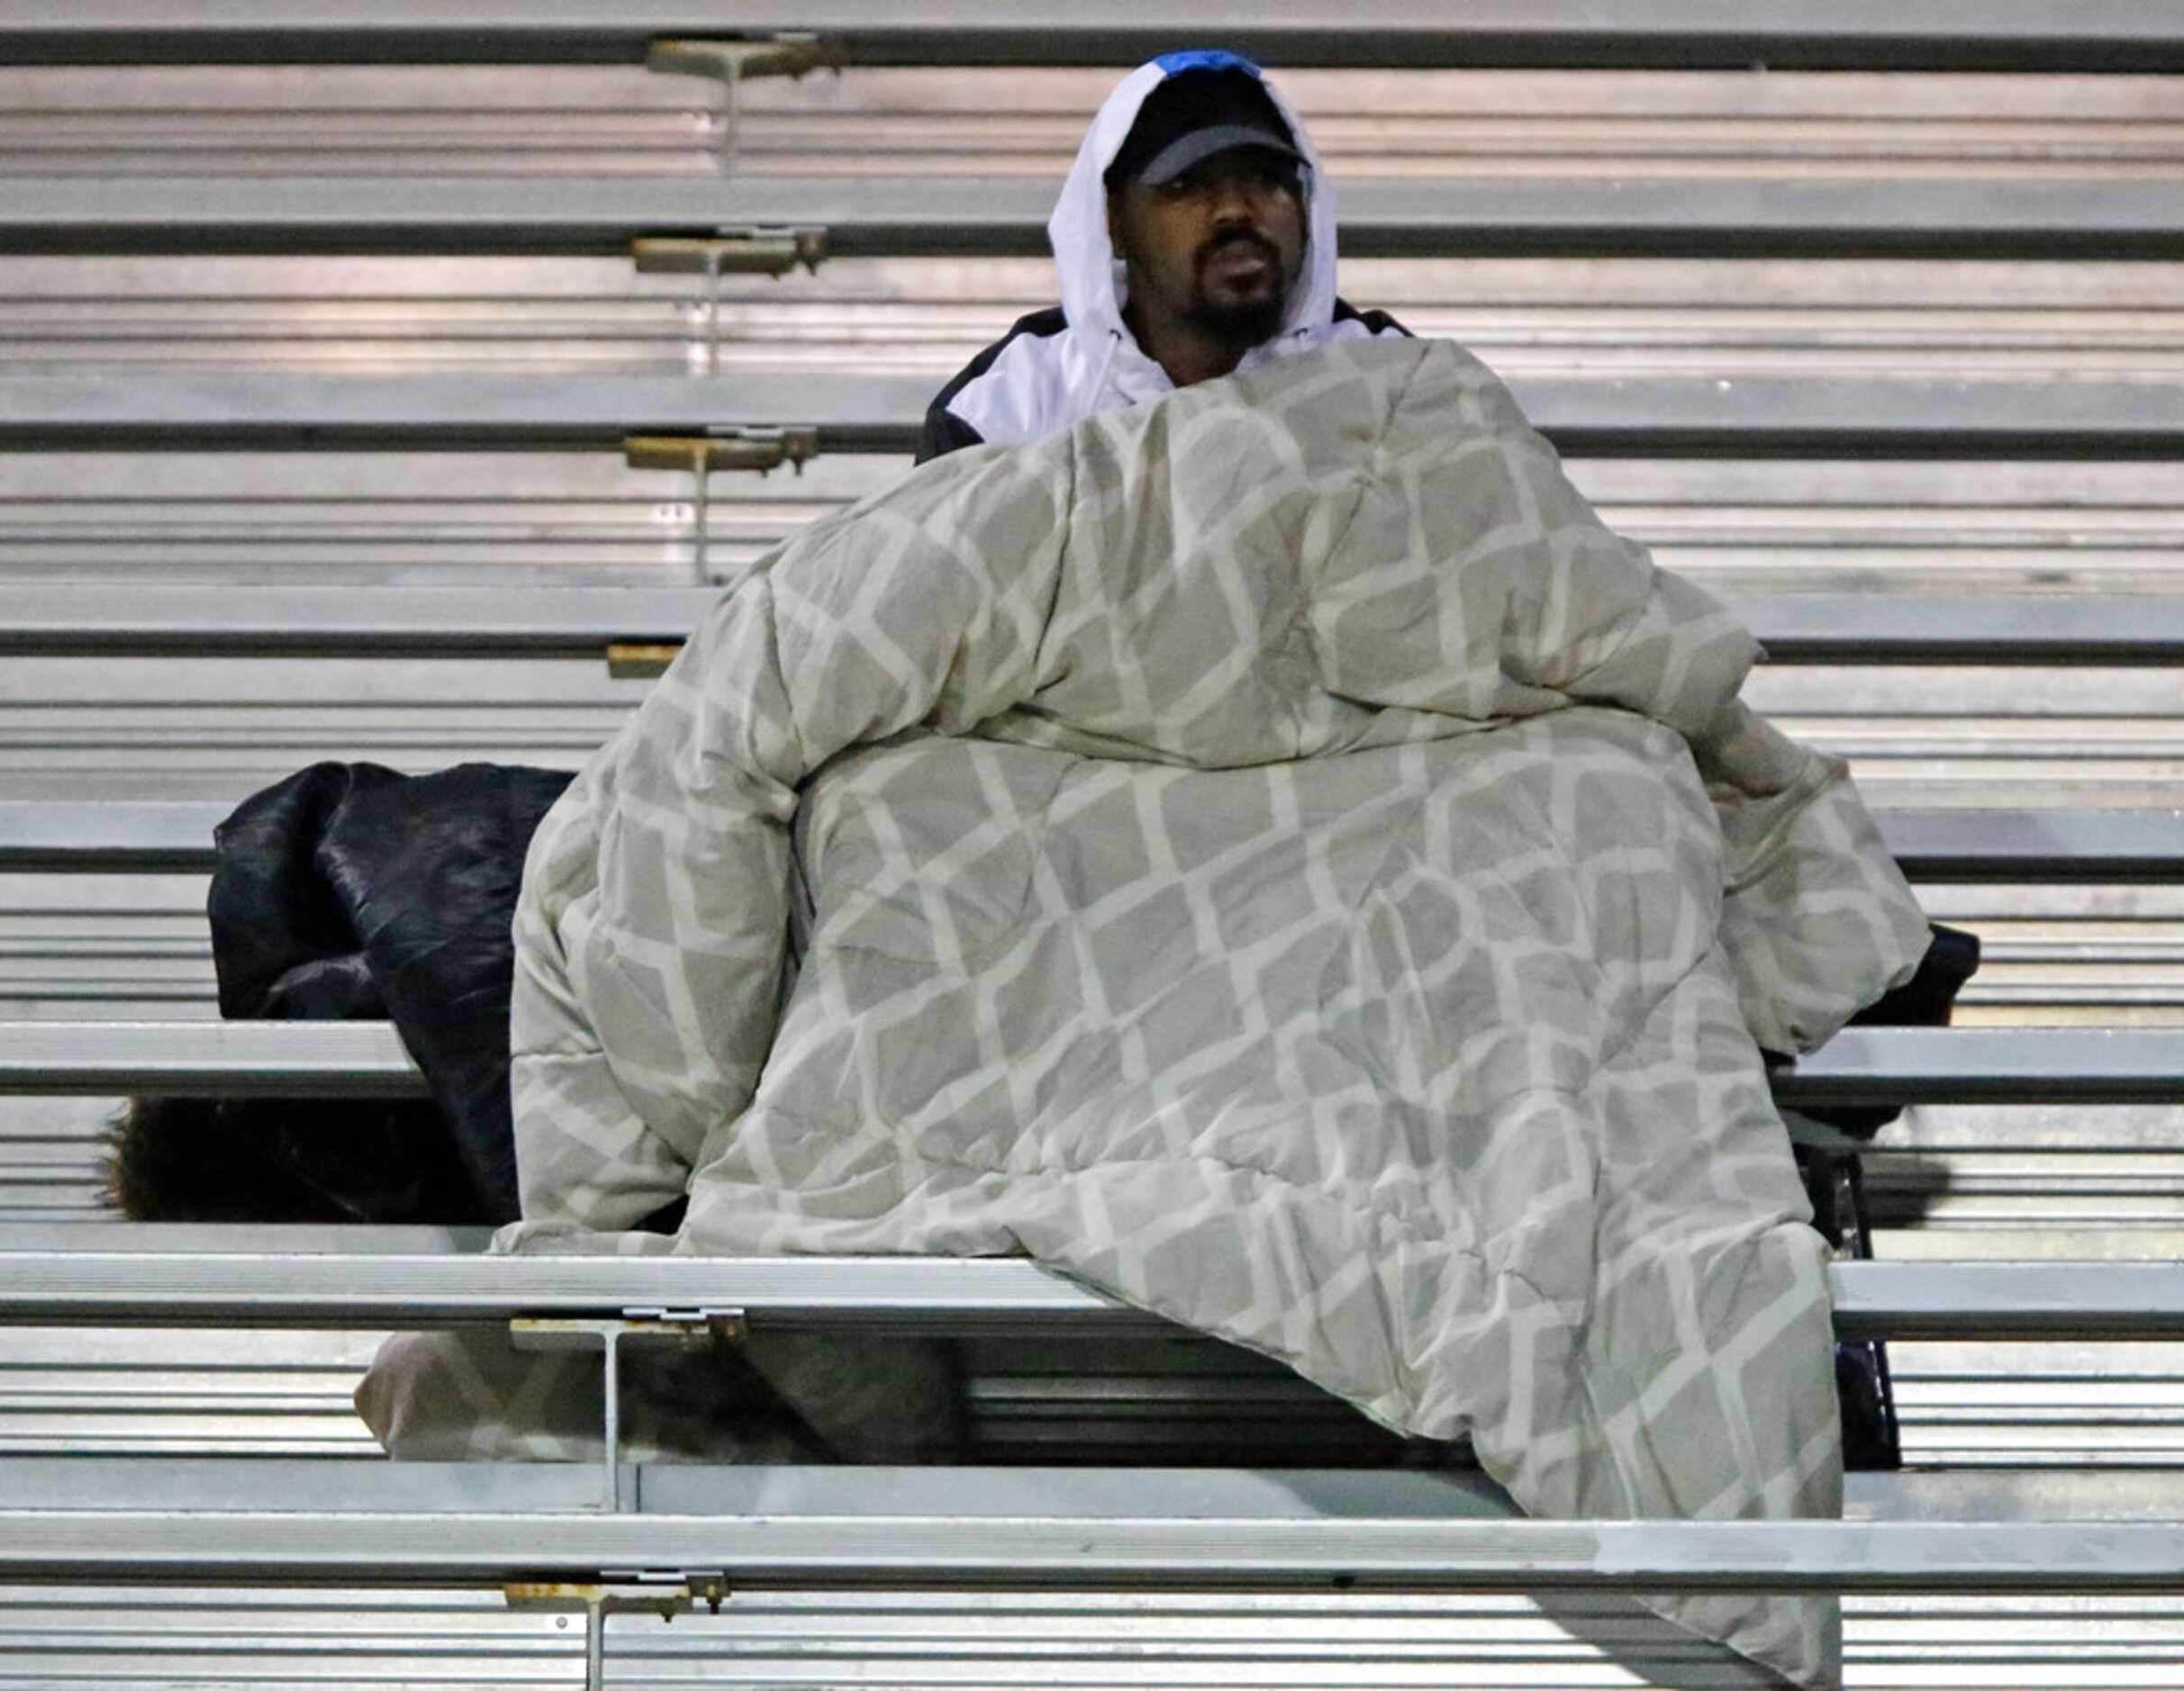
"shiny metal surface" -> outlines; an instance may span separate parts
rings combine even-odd
[[[733,176],[721,177],[435,176],[85,177],[53,176],[0,178],[0,254],[477,254],[628,255],[631,241],[656,231],[792,225],[820,230],[828,257],[973,256],[1044,258],[1054,185],[1033,177]],[[1704,179],[1622,182],[1346,178],[1342,185],[1342,244],[1350,258],[1672,252],[1748,258],[1761,252],[1998,257],[2159,255],[2184,248],[2184,189],[2161,180],[2104,183]]]
[[[1958,809],[1878,811],[1884,842],[1913,881],[1987,882],[2184,882],[2184,810],[2041,811]],[[213,831],[228,812],[220,803],[119,800],[94,804],[0,800],[0,870],[151,872],[213,866]],[[353,612],[363,594],[341,595],[352,613],[333,625],[282,618],[279,594],[254,601],[254,608],[267,611],[265,628],[195,626],[177,619],[150,627],[147,641],[172,645],[344,645],[403,647],[412,641],[458,650],[468,641],[496,639],[498,631],[438,615],[458,608],[405,595],[401,603],[418,613],[416,627]],[[72,642],[77,633],[0,625],[0,649],[12,640],[41,646]],[[525,622],[524,633],[543,641],[588,638],[540,617]],[[86,644],[133,641],[138,631],[117,619],[91,628]],[[138,937],[141,933],[117,920],[108,935],[83,936],[83,944]],[[2100,941],[2089,935],[2080,951],[2107,957]],[[2162,949],[2156,961],[2182,960]]]
[[[17,1580],[73,1585],[116,1580],[399,1586],[597,1578],[603,1569],[708,1568],[725,1570],[735,1587],[1045,1589],[1148,1585],[1172,1590],[1619,1590],[1641,1583],[1670,1589],[2157,1593],[2174,1587],[2179,1528],[2172,1523],[2016,1522],[2004,1533],[1984,1523],[1913,1521],[1554,1521],[1445,1515],[1432,1505],[1443,1481],[1405,1475],[1393,1509],[1316,1506],[1310,1478],[1282,1474],[1273,1488],[1306,1502],[1296,1513],[1231,1513],[1225,1494],[1194,1501],[1186,1477],[1160,1474],[1152,1513],[1110,1473],[1049,1509],[988,1515],[969,1506],[975,1483],[906,1506],[870,1501],[883,1483],[867,1473],[861,1504],[835,1494],[810,1515],[766,1497],[769,1484],[787,1491],[795,1469],[759,1470],[748,1511],[711,1515],[643,1509],[622,1515],[476,1506],[431,1512],[81,1507],[0,1511],[0,1571]]]
[[[355,588],[290,584],[260,586],[240,603],[231,589],[150,583],[122,597],[92,585],[29,583],[15,589],[0,612],[0,651],[27,655],[344,656],[425,653],[456,656],[572,656],[596,659],[612,642],[677,643],[722,597],[720,587],[570,586],[533,589],[518,598],[494,587],[415,586],[374,594]],[[1731,596],[1726,607],[1766,645],[1770,662],[1784,665],[2178,664],[2184,661],[2184,594],[1905,596],[1818,593]]]
[[[0,1088],[14,1095],[115,1095],[163,1090],[178,1095],[288,1097],[399,1096],[422,1093],[423,1082],[390,1023],[371,1021],[72,1022],[0,1022]],[[2184,1042],[2161,1030],[1930,1028],[1852,1026],[1771,1078],[1777,1099],[1787,1107],[1902,1102],[2025,1104],[2045,1101],[2104,1104],[2184,1099]]]
[[[1523,1518],[1504,1489],[1475,1468],[1425,1473],[1395,1469],[1106,1465],[1090,1469],[1002,1463],[954,1475],[930,1467],[760,1466],[665,1463],[626,1466],[629,1507],[639,1513],[673,1515],[785,1514],[848,1518],[957,1513],[969,1519],[1050,1515],[1290,1520],[1404,1518],[1491,1521]],[[14,1456],[0,1459],[0,1490],[15,1508],[133,1512],[300,1511],[406,1515],[589,1513],[598,1506],[587,1462],[221,1460],[169,1462],[134,1456],[67,1458]],[[1999,1522],[2161,1523],[2184,1515],[2184,1477],[1998,1469],[1978,1473],[1886,1472],[1846,1476],[1844,1518],[1859,1524],[1934,1520]]]
[[[1335,29],[1319,8],[1275,0],[1202,10],[1165,8],[1157,18],[1092,17],[1065,5],[1030,4],[1001,14],[961,0],[904,8],[862,0],[788,8],[739,0],[604,8],[588,0],[482,0],[457,7],[400,2],[371,8],[329,0],[277,7],[102,0],[77,9],[49,0],[21,0],[6,20],[19,55],[164,59],[267,54],[285,58],[410,53],[449,59],[639,57],[650,35],[811,31],[846,40],[860,58],[1023,63],[1143,58],[1181,39],[1219,35],[1254,51],[1295,61],[1412,65],[1509,57],[1551,63],[1585,62],[1590,58],[1744,62],[1755,53],[1798,62],[1975,62],[2002,55],[2029,63],[2160,61],[2184,32],[2168,0],[2136,6],[2104,0],[2063,8],[2048,0],[2007,0],[1974,7],[1957,0],[1847,0],[1821,20],[1778,0],[1618,0],[1617,4],[1477,5],[1454,18],[1427,17],[1387,0],[1353,5]]]
[[[933,384],[915,377],[860,377],[751,368],[731,375],[297,375],[271,374],[0,375],[0,448],[80,449],[91,445],[165,450],[548,448],[614,446],[630,430],[674,434],[745,425],[814,428],[822,451],[900,453],[914,446]],[[1858,444],[1913,457],[1960,454],[2035,457],[2062,453],[2184,455],[2184,417],[2172,387],[2095,380],[2036,390],[2005,383],[1895,382],[1880,405],[1871,384],[1835,379],[1551,379],[1516,375],[1509,384],[1529,420],[1554,442],[1572,453],[1614,456],[1699,450],[1842,452]]]
[[[1694,1654],[1634,1604],[1595,1594],[1569,1594],[1549,1614],[1520,1596],[1208,1596],[1183,1593],[1051,1594],[1032,1604],[1000,1595],[739,1593],[717,1617],[700,1613],[666,1626],[632,1616],[611,1621],[609,1663],[627,1662],[628,1684],[885,1688],[1241,1686],[1252,1691],[1445,1687],[1758,1687],[1763,1681]],[[458,1590],[354,1594],[163,1588],[155,1610],[128,1589],[93,1588],[65,1607],[50,1589],[0,1587],[0,1685],[60,1691],[107,1691],[117,1656],[192,1687],[248,1682],[278,1691],[322,1686],[330,1671],[349,1685],[565,1686],[575,1681],[582,1644],[547,1614],[506,1613],[497,1594]],[[2175,1598],[1853,1597],[1846,1602],[1846,1684],[1857,1691],[1902,1691],[1926,1686],[2173,1687],[2184,1684],[2175,1656],[2184,1613]]]
[[[1277,62],[1273,72],[1308,121],[1335,181],[1462,178],[1476,183],[1580,179],[2015,185],[2170,181],[2178,151],[2172,77],[2158,74],[2065,74],[2053,57],[2028,76],[1966,66],[1926,74],[1908,64],[1853,70],[1690,63],[1664,69],[1437,68],[1370,70]],[[648,73],[637,65],[289,64],[42,67],[0,62],[0,164],[15,176],[612,176],[720,177],[728,124],[719,83]],[[1059,183],[1089,116],[1133,58],[1085,68],[867,68],[741,84],[727,170],[739,176],[852,178],[885,174],[939,179],[989,176]]]
[[[0,1315],[14,1323],[373,1326],[504,1321],[521,1316],[614,1314],[628,1307],[740,1308],[754,1321],[839,1328],[916,1327],[951,1333],[1038,1334],[1077,1325],[1093,1333],[1168,1334],[1168,1324],[1029,1261],[1017,1259],[491,1256],[467,1250],[417,1252],[277,1239],[274,1230],[206,1230],[194,1250],[160,1250],[155,1230],[16,1226],[0,1227]],[[1837,1261],[1830,1269],[1838,1331],[1849,1336],[2164,1339],[2184,1334],[2184,1272],[2159,1263]]]

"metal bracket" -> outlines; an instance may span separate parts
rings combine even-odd
[[[630,436],[623,440],[624,459],[632,468],[676,470],[691,474],[693,479],[693,575],[698,584],[706,584],[711,580],[707,565],[709,475],[713,470],[752,470],[763,475],[785,461],[800,475],[803,464],[819,453],[819,432],[816,427],[750,427],[736,425],[710,430],[705,436]]]
[[[666,1309],[638,1307],[625,1310],[620,1317],[517,1317],[510,1323],[511,1342],[516,1349],[528,1351],[590,1350],[595,1343],[603,1352],[603,1469],[601,1506],[607,1513],[621,1513],[624,1507],[621,1442],[619,1349],[624,1341],[688,1345],[740,1341],[748,1330],[742,1310],[729,1308]]]
[[[759,274],[779,278],[801,264],[813,275],[827,251],[828,231],[817,226],[786,227],[724,227],[712,235],[639,237],[632,244],[633,265],[639,274],[697,275],[705,278],[701,303],[705,372],[717,373],[720,357],[720,279],[723,274]]]
[[[802,465],[818,455],[820,433],[816,426],[775,427],[722,425],[701,436],[630,436],[622,442],[626,461],[634,468],[704,471],[732,469],[755,471],[763,475],[786,462],[800,473]]]
[[[840,44],[823,41],[813,34],[791,32],[748,40],[659,39],[650,42],[645,67],[653,73],[697,76],[720,80],[724,90],[718,162],[725,173],[734,158],[739,116],[738,87],[743,80],[764,76],[800,78],[814,69],[840,68],[845,59]]]
[[[512,1610],[583,1611],[586,1617],[586,1691],[603,1691],[604,1617],[610,1613],[650,1612],[670,1623],[676,1614],[690,1613],[697,1602],[704,1602],[714,1614],[729,1594],[723,1570],[630,1571],[608,1569],[598,1582],[513,1582],[503,1587],[504,1602]]]
[[[1870,1239],[1866,1234],[1861,1168],[1855,1153],[1832,1157],[1827,1174],[1834,1200],[1835,1221],[1843,1242],[1839,1255],[1846,1260],[1870,1260],[1872,1254]]]
[[[679,644],[633,642],[612,642],[606,647],[606,661],[609,678],[614,680],[654,680],[664,674],[683,648]]]
[[[632,241],[633,266],[640,274],[697,274],[714,278],[725,274],[784,275],[800,265],[812,274],[828,255],[829,230],[818,225],[779,226],[722,226],[711,234],[640,236]]]
[[[623,1318],[633,1333],[642,1334],[671,1329],[686,1332],[692,1336],[708,1336],[726,1342],[737,1342],[748,1337],[748,1327],[745,1312],[739,1308],[699,1306],[687,1308],[659,1307],[634,1307],[624,1308]]]

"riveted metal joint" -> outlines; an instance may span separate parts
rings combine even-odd
[[[667,1623],[702,1601],[716,1615],[729,1593],[725,1573],[720,1569],[637,1570],[606,1569],[597,1581],[513,1582],[503,1586],[503,1599],[511,1609],[585,1614],[585,1619],[586,1691],[603,1691],[604,1616],[616,1613],[652,1613]]]
[[[825,41],[811,34],[792,32],[740,40],[669,38],[652,41],[645,63],[654,73],[703,77],[720,82],[723,91],[718,162],[724,172],[735,158],[739,122],[738,88],[744,80],[763,76],[799,78],[819,68],[839,68],[845,59],[840,43]]]

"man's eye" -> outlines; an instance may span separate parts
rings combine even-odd
[[[1278,164],[1270,163],[1255,167],[1227,167],[1219,170],[1192,170],[1157,185],[1155,192],[1166,202],[1180,203],[1207,198],[1231,185],[1256,196],[1301,194],[1300,176],[1295,169]]]

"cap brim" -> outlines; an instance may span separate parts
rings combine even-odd
[[[1147,185],[1158,185],[1177,177],[1216,153],[1241,148],[1254,148],[1270,151],[1301,165],[1302,154],[1268,129],[1245,124],[1228,124],[1206,127],[1180,137],[1153,157],[1134,178]]]

